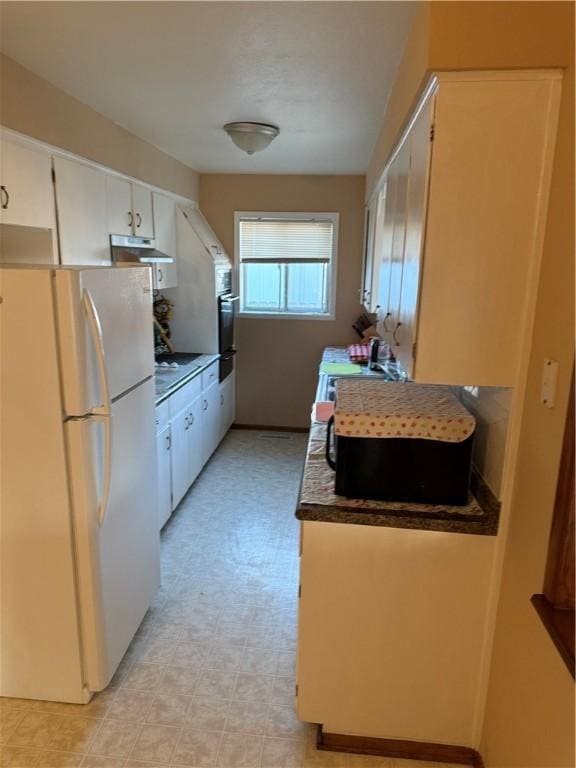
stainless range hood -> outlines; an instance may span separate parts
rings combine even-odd
[[[116,263],[174,263],[174,258],[157,250],[154,239],[134,236],[110,235],[110,240],[112,256],[112,261]]]

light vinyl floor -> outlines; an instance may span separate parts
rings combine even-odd
[[[298,524],[294,513],[306,443],[306,435],[231,431],[162,532],[162,588],[133,641],[110,687],[85,706],[0,698],[0,765],[6,768],[254,768],[437,768],[438,764],[321,752],[314,749],[315,726],[297,721],[294,710],[298,572]]]

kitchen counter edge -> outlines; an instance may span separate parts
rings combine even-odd
[[[211,365],[220,359],[220,354],[202,354],[202,360],[198,360],[198,368],[186,374],[181,378],[175,381],[173,385],[159,396],[156,397],[155,402],[156,407],[159,405],[181,388],[198,376]]]

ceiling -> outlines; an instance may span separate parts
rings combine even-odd
[[[415,4],[409,2],[2,2],[0,47],[6,55],[109,118],[200,172],[352,174],[365,173],[377,138],[391,85],[403,50]],[[264,152],[249,157],[236,148],[222,129],[224,123],[242,120],[273,123],[280,127],[280,135]]]

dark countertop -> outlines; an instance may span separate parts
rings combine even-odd
[[[158,405],[169,397],[176,391],[193,379],[214,362],[218,360],[220,356],[217,354],[190,354],[190,361],[183,360],[184,355],[179,355],[179,367],[174,369],[169,367],[163,368],[156,367],[155,372],[155,381],[156,395],[155,404]]]
[[[296,514],[299,520],[378,526],[482,535],[497,535],[500,504],[481,477],[473,472],[469,502],[463,506],[433,505],[358,499],[352,499],[336,495],[334,491],[334,473],[327,464],[325,458],[325,440],[326,424],[317,422],[312,423]],[[335,357],[333,348],[328,349],[323,357],[324,362]]]

